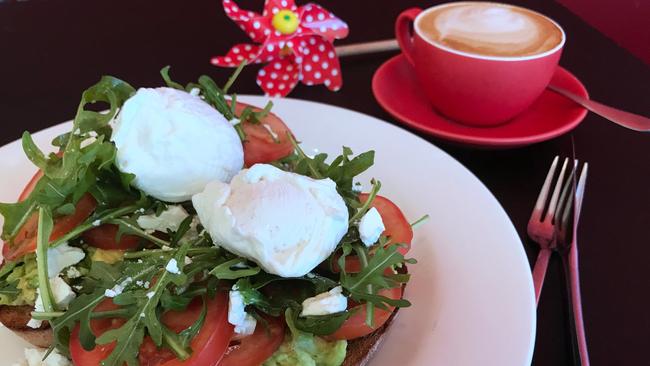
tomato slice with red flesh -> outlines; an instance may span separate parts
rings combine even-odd
[[[36,246],[38,226],[38,214],[34,213],[21,228],[13,240],[4,244],[3,249],[3,256],[8,260],[13,261],[25,255],[36,251]],[[90,216],[96,207],[96,202],[90,194],[85,194],[76,204],[75,211],[72,215],[62,216],[55,219],[51,235],[50,236],[50,241],[56,240],[63,236],[78,226]]]
[[[376,208],[380,215],[384,224],[385,229],[382,234],[390,238],[390,243],[399,243],[406,245],[400,246],[396,250],[405,256],[410,249],[413,236],[412,228],[400,208],[386,197],[377,195],[370,206]],[[353,273],[360,272],[361,268],[360,262],[357,256],[351,255],[346,257],[346,272]],[[370,195],[366,193],[362,193],[358,197],[363,204]],[[333,266],[334,271],[338,273],[338,264],[334,261]]]
[[[245,166],[249,167],[257,163],[266,163],[274,161],[290,155],[293,151],[293,146],[286,134],[292,132],[279,117],[270,112],[259,124],[255,124],[245,121],[241,125],[246,136],[246,140],[243,143]],[[263,109],[243,103],[237,102],[235,110],[235,115],[239,117],[246,107],[251,107],[255,113]]]
[[[324,337],[329,340],[349,340],[365,336],[382,327],[393,313],[394,307],[389,307],[390,311],[384,310],[376,307],[374,308],[373,327],[367,326],[366,321],[367,309],[366,304],[355,304],[349,307],[349,311],[353,312],[352,316],[346,320],[338,330],[332,334]],[[392,299],[401,299],[403,290],[400,286],[395,288],[379,290],[378,294]]]
[[[254,333],[240,340],[232,342],[224,357],[218,365],[221,366],[256,366],[260,365],[266,360],[271,357],[284,341],[285,333],[285,323],[283,318],[263,317],[267,322],[268,328],[262,322],[258,322]]]
[[[99,366],[103,360],[107,357],[115,347],[114,343],[102,345],[97,345],[93,350],[89,351],[84,349],[80,342],[79,337],[80,326],[78,324],[72,331],[69,345],[71,357],[74,365],[81,366]],[[90,324],[91,330],[96,337],[109,330],[118,328],[124,324],[124,319],[118,318],[104,318],[102,319],[91,319]],[[112,300],[107,298],[97,305],[94,311],[99,312],[119,309],[119,306],[113,303]]]
[[[146,337],[140,348],[139,361],[141,366],[192,366],[217,365],[226,351],[233,333],[233,326],[227,322],[228,304],[228,298],[226,292],[220,292],[212,299],[208,299],[206,317],[202,328],[190,343],[193,353],[186,361],[177,360],[169,349],[158,349],[150,338]],[[98,366],[112,351],[115,344],[99,345],[90,351],[84,350],[79,341],[79,326],[77,326],[72,333],[70,341],[70,350],[74,366]],[[162,315],[161,320],[165,325],[175,332],[179,332],[193,324],[198,318],[202,310],[203,303],[200,297],[196,297],[184,311],[169,311]],[[90,324],[94,334],[99,335],[108,330],[121,326],[125,320],[121,319],[93,319]],[[95,311],[110,310],[101,306],[107,302],[107,299],[99,305]],[[112,300],[108,302],[113,305]]]
[[[40,179],[44,174],[42,170],[38,170],[33,176],[23,190],[19,196],[18,200],[19,202],[23,201],[28,198],[31,193]]]
[[[82,237],[85,242],[94,247],[107,250],[127,250],[136,248],[140,242],[140,238],[136,236],[124,234],[120,238],[119,242],[115,241],[119,228],[117,225],[109,224],[104,224],[87,231],[82,234]]]

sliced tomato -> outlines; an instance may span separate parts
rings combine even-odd
[[[365,304],[356,304],[348,309],[353,312],[353,315],[345,321],[341,327],[334,333],[325,337],[331,340],[349,340],[365,336],[373,332],[382,326],[392,314],[394,308],[390,306],[390,311],[388,311],[375,307],[373,322],[374,327],[371,327],[366,324],[367,309]],[[380,295],[393,299],[400,299],[402,296],[402,287],[378,291]]]
[[[190,345],[193,351],[191,357],[184,361],[176,359],[172,352],[167,349],[158,349],[150,338],[146,337],[140,348],[139,361],[141,366],[193,366],[216,365],[223,357],[233,333],[233,327],[227,322],[228,304],[228,298],[225,292],[221,292],[213,299],[208,299],[206,318],[203,326],[199,332],[193,339]],[[91,351],[84,350],[79,341],[79,326],[77,326],[72,333],[70,341],[70,353],[75,366],[98,366],[112,351],[114,344],[97,346]],[[188,327],[198,319],[202,309],[202,300],[198,297],[190,304],[186,310],[180,312],[170,311],[162,315],[161,321],[171,329],[178,332]],[[90,324],[94,334],[99,335],[108,330],[121,326],[125,322],[121,319],[93,319]],[[106,301],[99,305],[96,311],[110,310],[106,308],[100,308]]]
[[[108,250],[124,250],[136,248],[140,241],[139,237],[132,235],[122,235],[118,243],[115,239],[119,229],[117,225],[105,224],[87,231],[82,234],[82,238],[90,245],[97,248]]]
[[[274,161],[290,155],[293,151],[293,146],[287,135],[291,131],[278,116],[270,112],[259,125],[248,122],[243,122],[242,125],[243,130],[246,135],[246,141],[243,142],[245,166],[249,167],[257,163],[266,163]],[[237,102],[235,113],[238,117],[246,107],[250,107],[255,111],[259,111],[262,109],[243,103]],[[276,135],[276,140],[273,139]],[[275,134],[273,137],[271,133]]]
[[[35,212],[18,232],[11,242],[5,242],[3,249],[3,253],[4,257],[11,261],[19,258],[29,253],[35,252],[36,248],[38,225],[38,216]],[[77,203],[74,213],[71,215],[59,217],[54,220],[54,224],[50,238],[51,242],[63,236],[79,225],[90,216],[96,207],[96,202],[90,194],[85,194]]]
[[[85,350],[82,346],[79,339],[79,324],[72,331],[69,345],[71,357],[74,365],[79,366],[99,366],[102,360],[106,358],[115,347],[114,343],[103,345],[97,345],[93,350],[89,351]],[[94,335],[98,336],[111,329],[117,328],[123,325],[125,321],[119,318],[104,318],[102,319],[92,319],[90,322],[90,327]],[[115,310],[120,308],[111,301],[113,300],[107,298],[98,305],[94,311],[97,312]]]
[[[36,185],[40,179],[44,174],[42,170],[38,170],[30,180],[26,186],[25,186],[18,199],[19,202],[23,201],[27,198],[28,198],[30,194],[34,189]]]
[[[412,228],[404,215],[397,205],[384,196],[377,195],[373,201],[371,206],[377,209],[382,219],[385,228],[383,235],[389,237],[391,243],[400,243],[406,245],[398,247],[397,251],[404,255],[406,255],[410,249],[413,236]],[[361,265],[357,256],[348,256],[346,259],[346,271],[350,273],[355,273],[361,271]],[[368,199],[369,194],[363,193],[358,196],[362,203]],[[338,273],[338,267],[335,260],[334,267],[334,271]]]
[[[267,359],[272,356],[284,341],[285,333],[285,323],[282,318],[264,317],[268,324],[268,328],[259,321],[253,334],[240,340],[231,342],[230,346],[224,357],[218,365],[221,366],[256,366],[260,365]]]

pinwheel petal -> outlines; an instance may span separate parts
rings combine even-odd
[[[346,37],[349,33],[349,29],[346,23],[327,10],[318,5],[313,3],[310,3],[299,8],[298,13],[301,20],[300,28],[304,29],[303,33],[313,33],[324,37],[331,42],[335,39],[341,39]]]
[[[233,0],[223,0],[223,7],[228,17],[232,20],[255,42],[262,43],[273,30],[270,19],[269,19],[254,12],[241,9]]]
[[[342,79],[339,61],[332,44],[321,37],[317,36],[302,37],[294,42],[298,41],[298,55],[295,62],[301,65],[301,70],[302,82],[308,85],[323,84],[329,89],[335,91],[339,89],[342,85]]]
[[[266,0],[265,3],[263,16],[271,16],[284,9],[288,9],[295,12],[299,8],[295,4],[294,0]]]
[[[252,44],[237,44],[231,48],[229,52],[224,56],[219,56],[211,58],[211,63],[216,66],[227,67],[235,67],[245,60],[249,63],[258,63],[262,61],[258,56],[260,52],[260,46]]]
[[[294,57],[285,57],[279,60],[270,63],[260,70],[257,77],[257,83],[264,91],[267,94],[274,97],[283,97],[290,93],[299,81],[299,67],[295,63]]]

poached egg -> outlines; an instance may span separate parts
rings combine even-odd
[[[245,169],[235,176],[229,184],[218,181],[210,182],[202,192],[193,196],[192,201],[201,222],[216,244],[231,252],[254,261],[267,272],[284,277],[299,277],[308,273],[330,255],[348,230],[348,211],[344,201],[337,191],[335,183],[330,179],[315,180],[305,176],[281,170],[269,164],[256,164],[249,169]]]
[[[233,126],[215,109],[209,105],[198,96],[179,90],[164,87],[160,88],[142,88],[126,101],[115,122],[112,139],[117,148],[116,165],[121,171],[135,175],[134,186],[154,197],[167,202],[180,202],[189,200],[194,194],[202,192],[208,182],[215,181],[229,182],[234,175],[243,167],[243,149],[241,141]]]

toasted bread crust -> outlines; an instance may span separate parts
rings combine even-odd
[[[366,336],[349,341],[348,344],[346,357],[342,365],[343,366],[363,366],[368,365],[375,353],[379,348],[393,320],[397,315],[399,308],[396,308],[385,324],[374,332]]]
[[[0,322],[19,336],[35,346],[46,348],[52,344],[53,338],[52,331],[47,321],[44,321],[40,328],[35,329],[27,326],[27,324],[31,318],[31,312],[33,307],[26,305],[16,306],[0,305]]]

